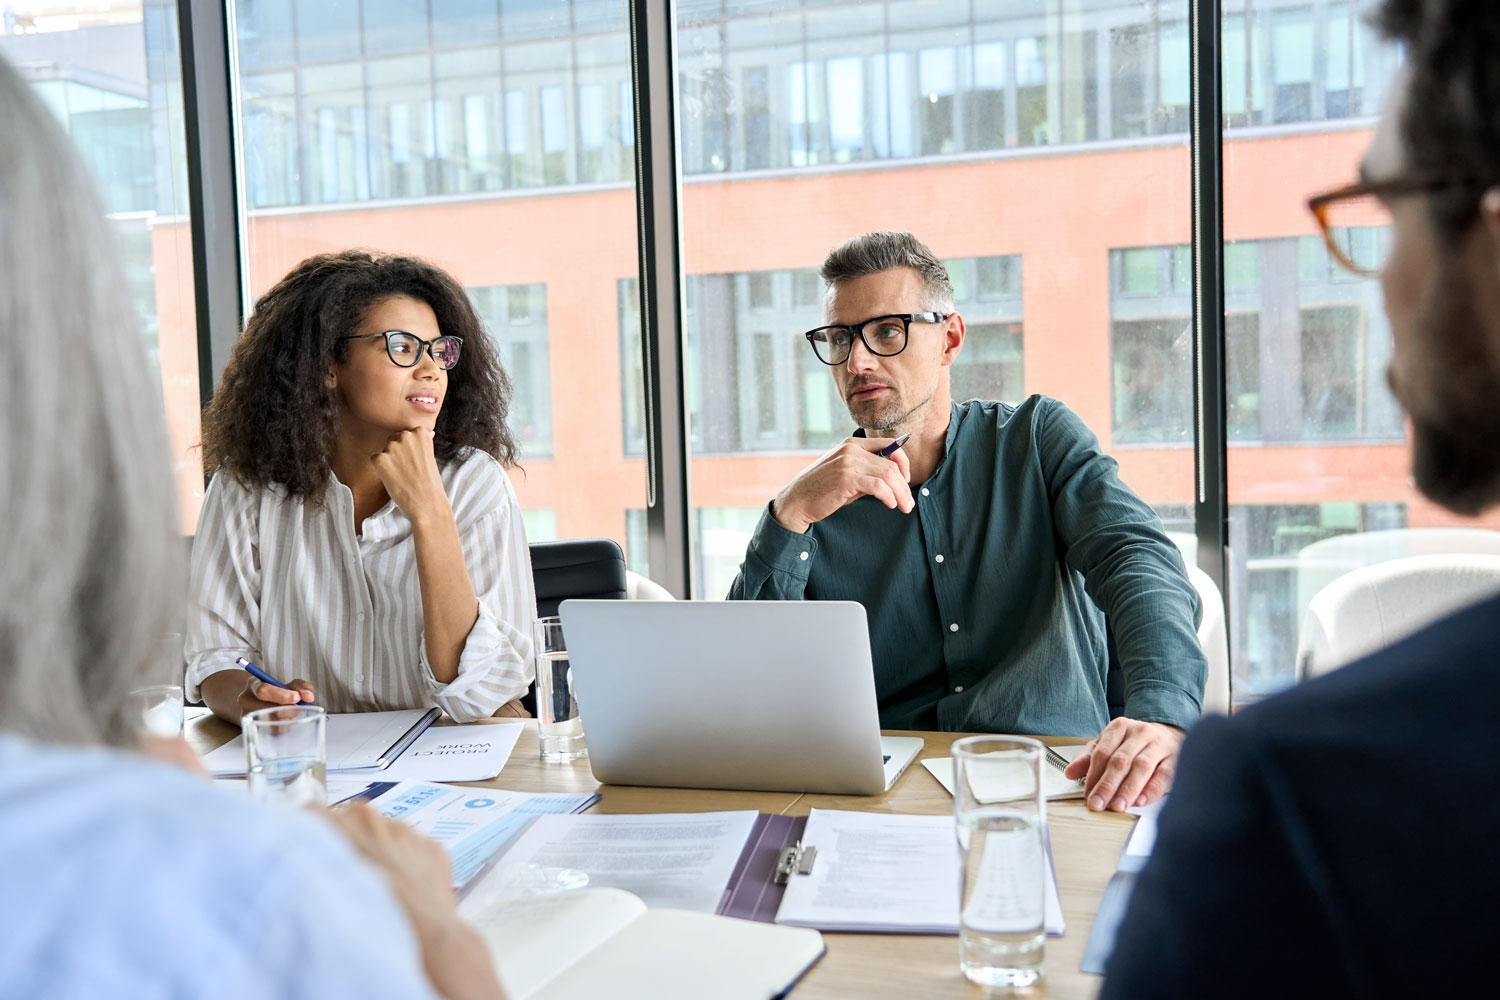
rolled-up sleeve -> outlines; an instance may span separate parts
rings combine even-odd
[[[518,503],[507,478],[497,506],[461,531],[462,554],[478,599],[478,617],[465,642],[454,680],[444,685],[435,678],[427,655],[425,635],[420,646],[421,676],[434,703],[457,722],[468,722],[492,716],[500,707],[526,693],[535,675],[532,657],[531,624],[536,614],[534,585],[527,541]]]
[[[187,663],[184,685],[188,701],[201,701],[201,682],[213,673],[235,668],[235,659],[242,656],[255,663],[264,661],[260,648],[260,567],[257,547],[256,506],[252,496],[225,472],[215,476],[207,488],[192,549],[185,654]]]

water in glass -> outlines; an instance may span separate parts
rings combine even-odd
[[[257,762],[250,769],[248,775],[249,790],[254,797],[264,800],[275,800],[298,806],[327,804],[325,762],[318,757],[288,757]]]
[[[1043,831],[1036,816],[1010,808],[982,808],[959,818],[958,835],[963,861],[960,948],[961,967],[968,980],[988,986],[1019,988],[1034,984],[1042,975],[1045,940],[1045,900]]]
[[[568,760],[587,755],[582,723],[573,691],[568,652],[564,650],[552,650],[539,653],[536,658],[537,672],[537,710],[541,757],[550,760]]]

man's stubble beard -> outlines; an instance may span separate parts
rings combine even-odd
[[[1485,325],[1478,311],[1473,284],[1457,256],[1444,255],[1438,263],[1434,280],[1418,306],[1412,340],[1400,370],[1393,361],[1388,377],[1394,392],[1410,416],[1413,429],[1413,467],[1416,484],[1425,496],[1457,514],[1474,516],[1500,500],[1500,369],[1487,341]]]
[[[867,436],[890,436],[892,432],[899,430],[912,416],[931,401],[935,393],[931,394],[915,406],[907,407],[903,398],[895,389],[891,388],[893,398],[876,413],[865,418],[871,422],[865,423],[846,398],[846,406],[854,423],[864,431]]]

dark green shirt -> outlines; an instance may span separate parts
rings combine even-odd
[[[753,536],[729,599],[858,601],[867,611],[882,727],[1094,736],[1108,723],[1106,614],[1124,673],[1127,717],[1188,727],[1199,717],[1207,664],[1195,634],[1201,606],[1179,555],[1154,512],[1119,480],[1117,463],[1101,451],[1097,438],[1070,409],[1056,400],[1034,395],[1018,405],[976,400],[952,406],[944,457],[927,483],[912,485],[916,508],[909,516],[864,496],[799,534],[784,529],[766,510]]]

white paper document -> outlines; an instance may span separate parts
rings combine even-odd
[[[415,726],[423,725],[431,710],[415,710],[363,713],[338,713],[328,715],[326,723],[326,768],[328,772],[366,769],[375,770],[390,762],[387,756]],[[241,734],[204,756],[203,763],[206,770],[216,777],[243,775],[246,770],[245,737]]]
[[[486,781],[499,775],[524,727],[523,723],[517,723],[430,727],[380,775],[381,780],[395,781],[402,780],[437,782]]]
[[[800,843],[817,849],[810,874],[791,876],[777,915],[777,922],[837,931],[957,934],[959,922],[959,852],[955,819],[950,816],[917,816],[813,809]],[[1059,936],[1065,929],[1051,863],[1045,864],[1047,933]]]
[[[372,798],[373,806],[386,816],[399,819],[443,845],[451,856],[454,886],[461,889],[474,879],[486,862],[536,816],[572,813],[598,798],[592,794],[537,794],[489,789],[466,788],[432,783],[402,782],[386,787],[383,782],[374,786],[380,792]]]
[[[500,899],[586,887],[622,888],[638,896],[651,908],[664,907],[710,914],[716,913],[758,814],[752,811],[683,814],[540,816],[509,848],[471,893],[472,906],[482,906]]]
[[[1165,796],[1145,806],[1128,808],[1127,812],[1136,814],[1138,818],[1124,852],[1125,857],[1148,858],[1153,850],[1157,831],[1157,818],[1167,800]]]
[[[1083,783],[1065,777],[1061,768],[1044,759],[1043,772],[1047,799],[1081,798],[1083,794]],[[922,761],[923,765],[951,796],[954,792],[954,776],[952,758],[930,758]],[[998,801],[1024,793],[1025,789],[999,784],[992,778],[987,778],[986,782],[975,789],[981,801]],[[1083,745],[1053,748],[1061,755],[1071,761],[1083,749]]]

